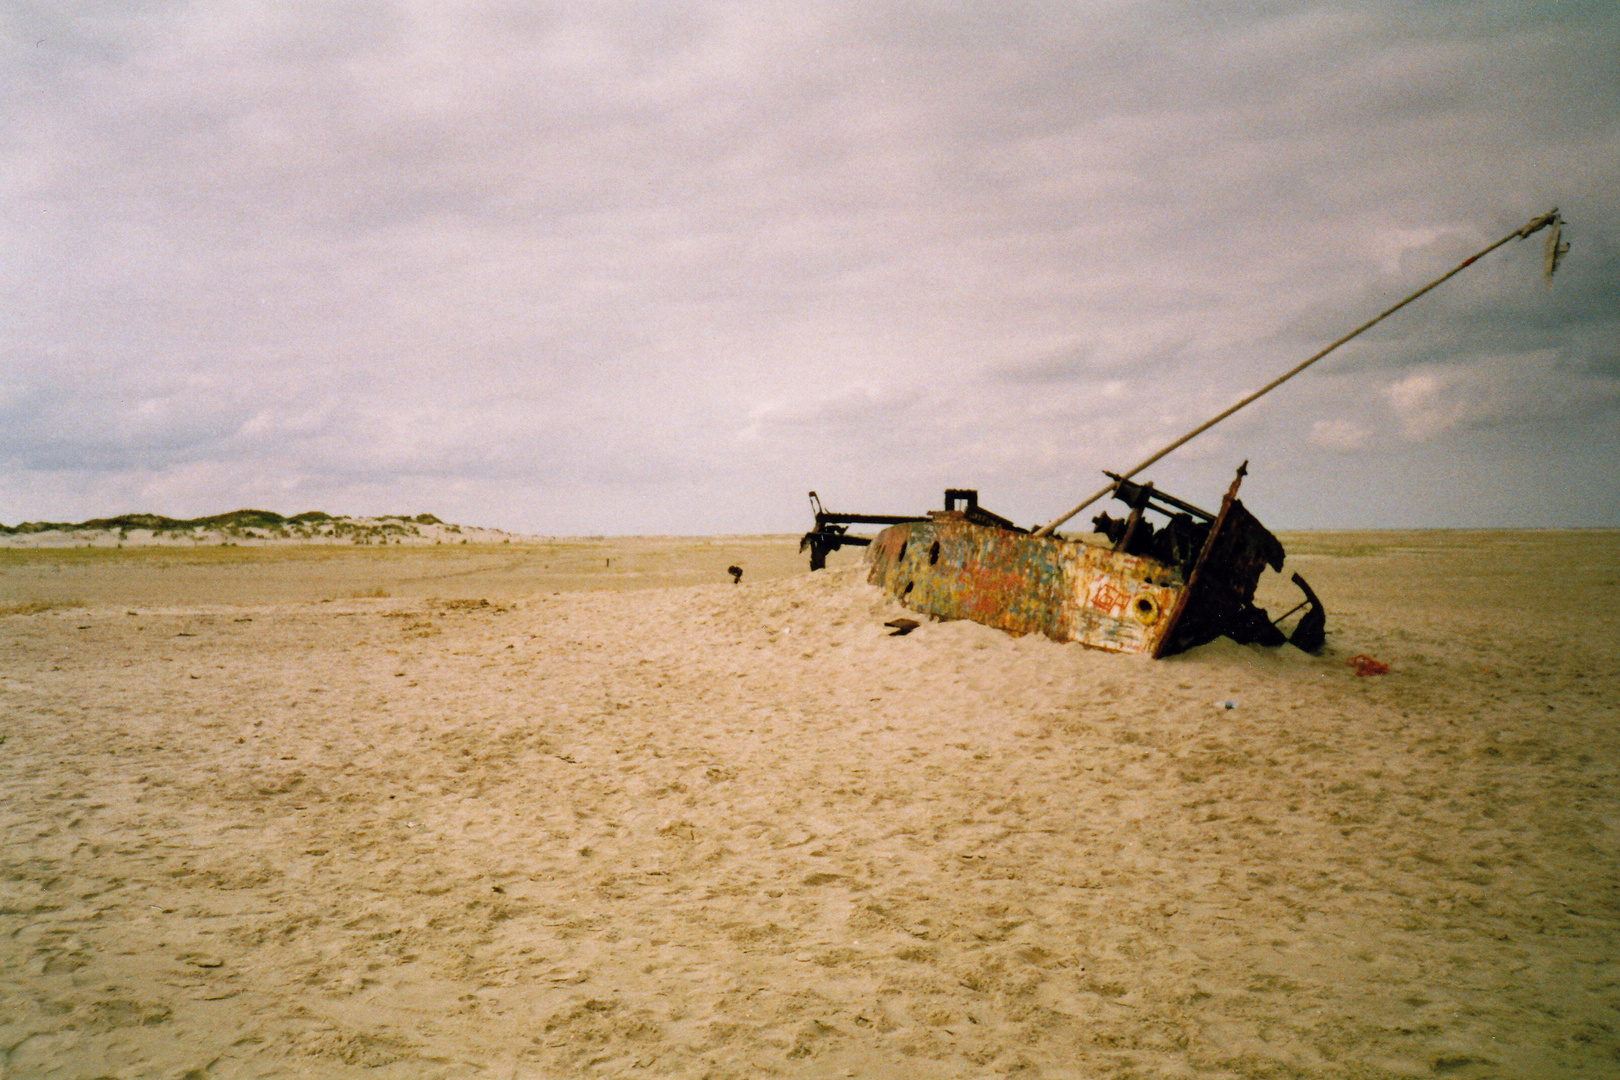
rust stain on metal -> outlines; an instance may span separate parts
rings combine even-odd
[[[938,512],[927,521],[891,526],[873,543],[869,580],[890,592],[909,609],[947,619],[969,619],[1016,634],[1041,633],[1060,641],[1077,641],[1097,648],[1129,652],[1151,651],[1161,639],[1181,584],[1176,574],[1152,560],[1052,537],[1040,538],[970,523],[957,512]]]

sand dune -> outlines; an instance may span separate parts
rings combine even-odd
[[[352,545],[416,546],[421,545],[501,544],[532,539],[500,530],[445,523],[433,515],[374,517],[333,516],[318,511],[289,517],[266,511],[242,510],[196,519],[174,519],[148,514],[134,514],[79,523],[27,522],[11,527],[0,524],[0,548],[38,549],[160,547],[175,548]]]
[[[385,563],[380,551],[164,566],[116,552],[1,553],[0,758],[0,986],[3,1077],[973,1077],[1620,1076],[1620,789],[1616,789],[1619,537],[1614,532],[1285,536],[1330,611],[1329,651],[1319,657],[1218,643],[1157,663],[947,622],[891,638],[881,623],[904,613],[848,565],[805,575],[788,541],[602,541],[568,555],[443,548]],[[1388,676],[1359,678],[1344,661],[1363,652],[1391,663]]]

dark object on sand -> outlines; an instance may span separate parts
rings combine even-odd
[[[893,628],[890,636],[905,636],[920,626],[920,622],[907,618],[897,618],[883,623],[887,627]]]
[[[734,584],[739,584],[743,573],[743,569],[736,565],[730,565],[727,569],[733,580]]]
[[[1274,622],[1280,622],[1304,606],[1309,608],[1301,618],[1289,638],[1292,644],[1306,652],[1315,653],[1321,649],[1325,641],[1325,612],[1318,598],[1302,576],[1295,572],[1291,579],[1302,591],[1307,599]]]

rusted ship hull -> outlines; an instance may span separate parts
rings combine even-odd
[[[1073,641],[1096,648],[1122,652],[1154,652],[1161,643],[1184,586],[1179,574],[1151,559],[1053,537],[1040,538],[976,524],[943,513],[930,520],[892,526],[881,533],[870,547],[870,582],[887,590],[911,610],[945,619],[968,619],[1016,634],[1040,633],[1058,641]]]
[[[1258,579],[1266,567],[1282,570],[1284,547],[1235,497],[1244,472],[1242,468],[1214,515],[1143,485],[1119,479],[1117,496],[1133,508],[1129,518],[1120,522],[1100,514],[1095,523],[1113,545],[1032,534],[976,507],[976,492],[949,491],[945,510],[895,522],[869,543],[870,580],[913,610],[943,619],[969,619],[1016,634],[1041,633],[1053,639],[1110,651],[1166,656],[1225,635],[1246,643],[1279,645],[1289,640],[1310,652],[1321,646],[1325,618],[1315,595],[1297,574],[1293,578],[1305,593],[1307,610],[1290,639],[1253,602]],[[1149,509],[1170,519],[1157,530],[1142,517]],[[967,503],[959,511],[954,495]]]

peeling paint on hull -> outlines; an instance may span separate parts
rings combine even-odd
[[[868,581],[889,591],[907,608],[944,619],[969,619],[1016,634],[1041,633],[1053,639],[1115,652],[1156,653],[1169,629],[1185,584],[1179,571],[1153,559],[1118,552],[1091,544],[976,525],[955,512],[935,513],[927,520],[897,524],[883,531],[868,549],[871,566]]]

